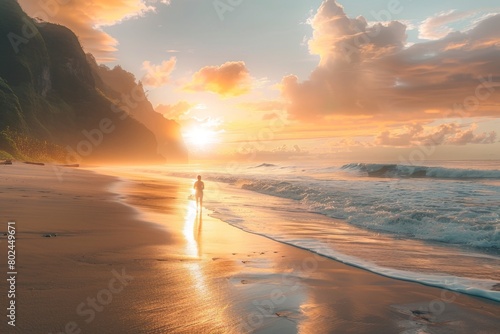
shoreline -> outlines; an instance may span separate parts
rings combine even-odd
[[[284,207],[293,207],[297,204],[288,198],[278,197],[240,188],[226,183],[216,183],[212,181],[212,190],[207,193],[208,197],[214,189],[217,195],[211,198],[217,202],[205,201],[206,206],[215,211],[210,215],[246,232],[324,256],[329,259],[382,276],[456,292],[493,301],[500,302],[499,281],[494,275],[485,276],[488,272],[495,272],[494,262],[487,262],[488,253],[475,249],[478,253],[468,253],[469,260],[463,258],[463,253],[468,251],[457,246],[430,241],[399,239],[390,234],[383,237],[372,237],[378,232],[363,230],[337,218],[332,218],[324,214],[293,209],[293,214],[283,211]],[[309,224],[308,230],[314,230],[316,243],[308,243],[307,236],[294,232],[286,237],[265,229],[262,223],[246,223],[252,221],[251,213],[245,212],[241,207],[256,209],[267,214],[272,211],[273,219],[295,221],[296,215]],[[438,257],[443,251],[449,257],[444,259],[448,263],[439,262],[443,265],[450,263],[461,263],[462,268],[477,268],[478,272],[460,270],[449,271],[452,267],[442,267],[440,272],[412,265],[425,259],[425,255]],[[404,264],[400,267],[372,260],[368,257],[358,256],[345,246],[351,247],[353,243],[360,247],[368,246],[376,252],[380,253],[379,258],[386,256],[397,259],[396,261]],[[302,227],[295,223],[279,224],[286,231],[291,230],[296,231]],[[165,180],[175,180],[179,176],[166,174],[157,177]],[[383,245],[390,243],[393,249],[373,248],[372,243]],[[333,234],[326,238],[318,237],[326,228]],[[246,202],[235,202],[233,198],[247,198]],[[228,202],[230,206],[238,208],[236,212],[231,212]],[[334,234],[341,236],[345,234],[350,236],[347,240]],[[367,240],[367,242],[357,242],[356,238]],[[271,205],[262,205],[258,202],[271,203]],[[152,173],[145,173],[146,177],[151,177]],[[267,224],[274,225],[272,218]],[[484,262],[473,262],[483,258]],[[189,179],[182,175],[180,179]],[[322,222],[321,227],[316,222]]]
[[[458,293],[482,299],[500,304],[500,281],[488,279],[475,279],[475,281],[481,281],[484,285],[488,284],[489,289],[481,289],[477,288],[474,292],[469,291],[470,287],[463,285],[457,288],[447,286],[447,281],[454,281],[455,286],[459,280],[461,282],[466,282],[470,279],[453,276],[449,276],[442,274],[433,275],[429,274],[419,274],[422,279],[416,279],[410,276],[417,273],[409,271],[403,271],[396,269],[381,267],[375,264],[368,266],[361,264],[357,264],[358,260],[354,258],[351,261],[351,256],[343,254],[339,256],[337,252],[324,248],[324,254],[314,250],[282,240],[276,239],[271,236],[245,229],[232,224],[221,216],[216,218],[247,233],[266,238],[272,241],[285,244],[298,249],[306,251],[329,260],[338,262],[348,266],[387,278],[423,285],[423,286],[446,290],[452,293]],[[319,213],[306,213],[313,215],[320,215],[330,219],[334,219]],[[438,278],[445,279],[444,283],[434,282]]]
[[[211,182],[215,186],[207,195],[215,190],[222,199],[215,198],[205,204],[216,212],[214,216],[244,231],[313,252],[320,253],[331,259],[390,278],[398,279],[453,291],[500,302],[499,281],[494,273],[499,270],[499,254],[490,249],[467,247],[457,244],[414,238],[383,231],[360,227],[341,219],[332,217],[323,212],[310,211],[300,203],[285,196],[267,195],[266,191],[246,190],[240,185],[236,186],[231,182],[239,180],[204,171],[213,180],[224,180]],[[252,220],[252,214],[247,212],[249,208],[276,213],[277,223],[269,219],[266,225]],[[193,173],[175,171],[163,173],[161,168],[147,171],[151,174],[157,173],[161,178],[178,177],[185,178]],[[297,213],[307,224],[307,228],[301,233],[302,227],[294,219]],[[245,176],[240,176],[241,182],[245,182]],[[249,177],[250,182],[257,180]],[[426,260],[432,256],[431,262]],[[246,197],[247,201],[239,200]],[[232,211],[232,207],[239,208]],[[289,208],[293,213],[288,212]]]
[[[217,225],[217,229],[224,231],[231,230],[235,231],[240,234],[253,239],[260,243],[265,243],[261,240],[265,239],[267,244],[277,244],[286,249],[288,253],[292,252],[296,258],[291,261],[286,261],[288,267],[284,272],[278,273],[282,276],[281,281],[281,285],[285,282],[285,286],[289,285],[288,275],[290,270],[292,270],[295,281],[299,281],[306,286],[311,284],[309,276],[324,276],[328,271],[331,276],[332,267],[340,267],[342,271],[353,272],[354,275],[365,275],[371,280],[380,280],[385,282],[383,284],[394,284],[395,286],[404,285],[410,287],[408,290],[413,292],[404,297],[397,297],[394,301],[401,299],[405,300],[412,296],[429,293],[435,297],[425,305],[420,302],[412,305],[416,310],[405,309],[405,305],[399,308],[395,306],[393,309],[394,312],[403,314],[405,313],[410,315],[410,318],[420,318],[411,312],[413,311],[422,312],[430,312],[422,317],[424,318],[437,315],[429,311],[425,311],[425,309],[431,309],[434,307],[448,306],[454,303],[456,299],[466,299],[463,304],[469,307],[479,309],[484,306],[479,306],[482,302],[490,306],[494,311],[500,304],[490,299],[469,295],[435,287],[412,281],[396,279],[392,278],[369,271],[363,268],[356,267],[331,258],[320,255],[303,248],[281,242],[274,239],[241,229],[223,221],[217,218],[214,218],[212,212],[209,212],[208,216],[202,219],[212,219]],[[190,188],[190,180],[173,177],[168,177],[167,180],[172,181],[174,180],[184,185],[185,192],[179,198],[180,202],[186,202],[187,195]],[[311,274],[308,265],[318,266],[321,265],[329,269],[324,269],[325,272],[318,273],[314,272]],[[254,313],[250,312],[249,314],[254,314],[259,312],[259,305],[255,305],[256,301],[252,300],[247,306],[254,307]],[[298,263],[306,266],[297,273],[295,271]],[[212,242],[221,242],[220,236],[214,237]],[[229,253],[221,255],[219,250],[213,252],[219,256],[228,256]],[[272,260],[279,263],[284,261],[280,258]],[[242,285],[249,285],[248,281],[244,279]],[[280,285],[280,282],[273,281],[275,285]],[[463,318],[465,313],[459,312]],[[283,268],[283,263],[277,265]],[[240,268],[244,273],[246,268]],[[268,313],[268,316],[277,315]],[[141,203],[135,203],[135,205],[141,205]],[[301,274],[307,276],[301,278]],[[312,284],[315,288],[319,287]],[[147,208],[142,208],[147,211]],[[317,294],[319,290],[314,293]],[[424,292],[420,291],[421,288]],[[429,324],[432,322],[429,320]],[[390,283],[386,281],[387,279]],[[388,305],[393,303],[388,303]],[[260,309],[262,311],[262,306]]]
[[[114,333],[274,333],[362,332],[389,333],[424,329],[432,326],[433,334],[448,331],[467,332],[474,330],[493,331],[498,323],[498,304],[460,294],[454,295],[448,291],[387,278],[328,259],[317,256],[310,252],[249,233],[209,216],[207,209],[199,216],[186,198],[191,186],[187,180],[175,179],[167,182],[138,177],[125,181],[79,170],[67,175],[61,185],[49,167],[15,166],[1,173],[0,180],[9,193],[0,193],[1,202],[10,209],[1,218],[17,219],[19,256],[18,297],[18,325],[14,331],[1,325],[2,333],[64,332],[73,321],[85,333],[99,332]],[[118,204],[125,196],[136,205],[142,206],[140,216],[127,205]],[[95,299],[102,309],[92,312],[87,298]],[[120,181],[119,195],[108,192]],[[55,238],[43,238],[42,233],[57,233]],[[5,283],[1,283],[0,290],[5,292]],[[80,314],[76,310],[83,303]]]

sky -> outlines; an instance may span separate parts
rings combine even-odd
[[[118,65],[131,72],[142,82],[156,111],[179,122],[192,157],[202,159],[256,159],[267,160],[320,157],[326,159],[357,160],[387,160],[414,163],[424,160],[500,159],[500,3],[495,0],[454,1],[364,0],[63,0],[40,1],[18,0],[28,15],[68,26],[77,34],[86,52],[92,53],[100,63],[110,67]]]

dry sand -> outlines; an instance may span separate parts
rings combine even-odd
[[[61,183],[51,166],[29,166],[16,164],[9,166],[0,166],[0,231],[6,231],[8,220],[16,220],[17,244],[16,328],[8,327],[6,315],[0,326],[0,333],[340,333],[497,333],[500,307],[498,303],[421,285],[387,278],[317,256],[312,253],[244,232],[209,216],[209,212],[197,213],[193,202],[185,200],[191,185],[189,180],[173,179],[167,183],[131,175],[128,182],[82,170],[72,170],[64,174]],[[0,245],[0,262],[2,271],[6,272],[6,237],[2,235]],[[3,312],[7,315],[7,282],[3,279],[0,288]],[[133,207],[121,204],[120,199],[143,209],[141,213]],[[120,197],[111,193],[109,189],[120,192]]]

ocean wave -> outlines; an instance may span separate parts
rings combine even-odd
[[[241,188],[269,195],[296,200],[303,204],[306,210],[335,218],[343,219],[356,226],[415,239],[481,248],[500,250],[500,218],[496,198],[485,198],[478,194],[488,192],[488,185],[472,185],[469,190],[457,185],[457,191],[443,191],[440,184],[429,184],[419,189],[412,184],[385,184],[341,182],[336,181],[334,185],[329,182],[320,181],[296,182],[265,180],[246,181]]]
[[[256,166],[250,167],[248,168],[253,169],[260,168],[273,167],[277,167],[277,165],[268,163],[263,163],[261,164]]]
[[[415,177],[386,177],[386,181],[372,178],[360,179],[324,179],[325,169],[314,169],[307,173],[277,173],[275,179],[270,179],[269,173],[257,173],[232,174],[211,172],[204,174],[204,178],[210,181],[227,183],[243,189],[273,196],[296,200],[303,210],[322,214],[328,217],[342,219],[355,226],[374,231],[386,233],[406,238],[491,250],[496,253],[500,251],[500,212],[497,207],[500,202],[500,194],[498,186],[480,182],[470,182],[462,180],[458,182],[441,181],[431,176],[424,177],[421,181],[415,182]],[[423,168],[430,175],[439,175],[448,173],[448,179],[461,173],[463,178],[482,177],[494,177],[500,171],[455,169],[431,167],[411,167],[416,169]],[[402,172],[407,166],[384,164],[353,164],[336,167],[337,172],[341,170],[379,170],[385,166],[386,171],[390,169],[406,176],[409,172]],[[181,173],[172,173],[177,176],[188,176],[193,174]],[[323,178],[319,179],[314,177],[318,172]],[[334,173],[332,167],[328,174]],[[262,169],[269,168],[262,165]]]
[[[300,248],[340,262],[355,267],[369,271],[386,277],[408,281],[445,289],[485,298],[500,302],[500,291],[498,291],[498,280],[461,277],[437,273],[435,274],[430,274],[414,271],[402,270],[378,265],[370,261],[365,260],[355,256],[351,256],[333,249],[329,243],[320,240],[302,239],[291,239],[283,236],[282,233],[276,234],[253,230],[255,229],[245,227],[242,223],[245,219],[226,208],[213,208],[212,216],[222,220],[247,232],[266,237],[270,239]]]
[[[363,174],[367,176],[374,177],[417,178],[432,178],[455,179],[500,179],[500,170],[489,170],[467,169],[436,167],[416,166],[393,164],[377,164],[355,163],[350,163],[341,167],[341,170]]]

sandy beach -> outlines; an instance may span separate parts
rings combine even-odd
[[[143,0],[0,0],[0,141],[0,334],[500,334],[500,8],[498,0],[458,1],[277,0],[273,1],[216,0],[206,1]]]
[[[16,221],[16,327],[9,326],[4,314],[0,333],[495,333],[498,329],[500,305],[491,301],[418,284],[387,278],[316,255],[310,252],[243,231],[212,217],[209,210],[197,212],[194,202],[188,200],[192,185],[190,179],[172,178],[165,182],[141,176],[116,172],[114,176],[100,175],[87,170],[70,169],[59,180],[52,166],[29,166],[16,163],[11,166],[1,166],[0,177],[1,256],[0,263],[6,276],[7,244],[7,221]],[[0,288],[3,312],[7,313],[7,282],[3,279]],[[255,212],[255,220],[265,213]]]

